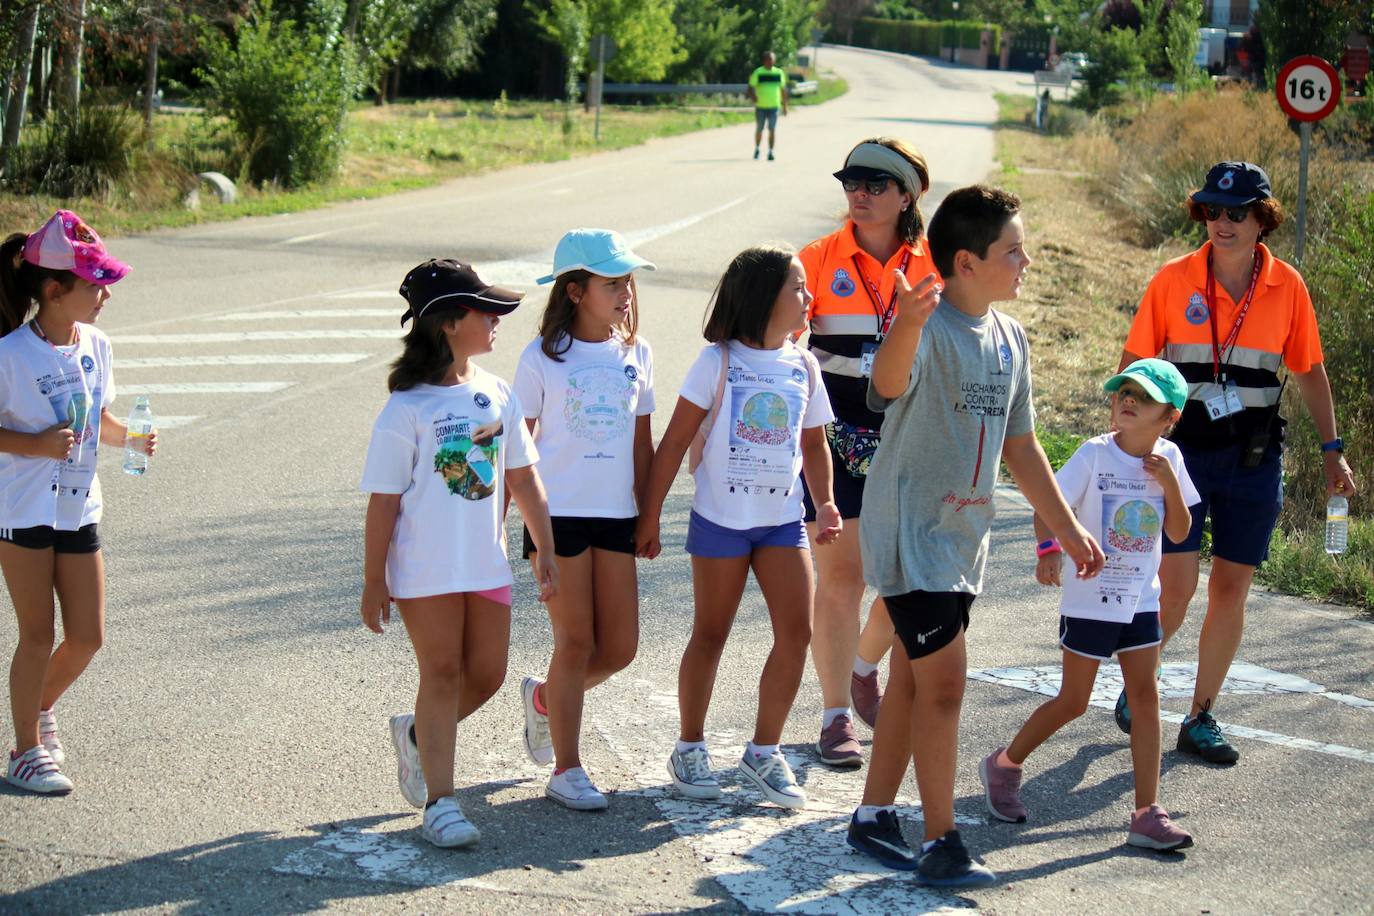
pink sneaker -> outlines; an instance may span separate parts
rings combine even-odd
[[[1003,821],[1022,824],[1027,818],[1027,810],[1019,797],[1022,775],[1021,768],[999,765],[997,761],[1004,748],[999,748],[980,762],[979,771],[980,779],[984,787],[986,807],[993,816]]]
[[[1161,851],[1173,851],[1193,846],[1193,838],[1188,832],[1173,824],[1167,812],[1156,804],[1150,806],[1143,812],[1132,815],[1128,840],[1129,845]]]
[[[879,683],[877,670],[865,676],[851,673],[851,696],[854,710],[860,719],[871,729],[875,727],[878,714],[883,695],[883,691]]]
[[[822,762],[833,767],[847,769],[861,767],[863,762],[861,748],[858,742],[850,717],[846,715],[839,715],[832,722],[830,726],[822,730],[816,748]]]

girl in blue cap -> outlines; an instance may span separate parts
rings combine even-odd
[[[686,547],[692,558],[695,612],[692,633],[679,668],[680,735],[667,766],[675,789],[689,798],[709,799],[721,795],[704,738],[704,725],[719,663],[751,569],[764,595],[773,628],[773,646],[761,674],[755,731],[738,766],[743,776],[777,806],[803,808],[807,800],[779,747],[783,727],[799,686],[811,633],[812,563],[803,516],[800,474],[803,469],[817,509],[816,543],[833,543],[843,524],[833,498],[831,458],[823,428],[833,417],[815,356],[794,344],[794,336],[805,328],[810,297],[803,265],[790,249],[762,245],[737,254],[718,283],[704,335],[709,342],[688,371],[674,413],[655,455],[635,537],[639,555],[651,558],[660,553],[659,528],[661,508],[685,453],[692,448],[695,489]]]
[[[551,799],[574,810],[602,810],[609,804],[581,766],[579,739],[585,693],[628,665],[637,653],[638,603],[634,535],[636,516],[653,453],[650,416],[654,408],[652,355],[648,342],[638,335],[638,301],[633,272],[655,266],[632,252],[618,233],[602,229],[575,229],[565,234],[556,247],[553,272],[539,281],[554,283],[536,337],[518,360],[514,388],[540,453],[539,472],[547,488],[561,590],[547,603],[555,644],[546,679],[523,678],[524,748],[537,765],[556,764],[544,793]],[[550,554],[539,550],[525,531],[523,555],[533,562]]]
[[[538,456],[509,385],[474,363],[472,358],[492,351],[500,317],[514,310],[522,294],[485,283],[469,265],[451,260],[429,260],[410,271],[399,291],[410,305],[401,321],[414,320],[388,378],[389,397],[374,425],[360,489],[370,494],[365,524],[364,584],[360,609],[364,625],[380,634],[394,600],[405,623],[420,673],[414,713],[394,716],[390,722],[402,794],[411,805],[424,808],[422,835],[437,847],[460,847],[478,842],[479,830],[466,819],[453,793],[457,725],[492,697],[504,680],[509,646],[512,574],[506,555],[503,526],[506,492],[515,499],[538,546],[553,543],[542,485],[533,466]],[[541,601],[551,600],[558,588],[558,569],[541,554],[534,571]]]
[[[1176,544],[1187,536],[1191,521],[1190,506],[1200,501],[1178,447],[1163,437],[1179,418],[1188,395],[1188,385],[1171,362],[1142,358],[1105,382],[1104,389],[1115,394],[1112,418],[1114,432],[1085,441],[1055,477],[1080,523],[1102,544],[1108,560],[1100,576],[1092,579],[1064,578],[1059,633],[1064,658],[1060,692],[1034,711],[1008,747],[999,748],[980,762],[979,773],[989,811],[1000,820],[1020,823],[1028,818],[1020,796],[1022,764],[1032,751],[1087,709],[1100,663],[1116,655],[1134,716],[1144,727],[1132,729],[1131,746],[1135,777],[1135,808],[1130,821],[1128,844],[1156,850],[1176,850],[1194,845],[1190,833],[1176,826],[1157,802],[1161,748],[1156,672],[1162,639],[1159,574],[1163,535]],[[1062,552],[1038,514],[1034,519],[1037,541],[1037,580],[1046,585],[1061,585]]]

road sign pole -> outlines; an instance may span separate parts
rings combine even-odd
[[[1296,216],[1295,261],[1300,268],[1303,260],[1305,243],[1305,224],[1308,168],[1312,130],[1312,123],[1304,120],[1300,127],[1300,154],[1298,194]]]

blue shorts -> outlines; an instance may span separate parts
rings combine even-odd
[[[775,131],[778,119],[779,109],[775,108],[768,109],[762,108],[755,108],[756,122],[756,128],[761,130],[766,126],[769,131]]]
[[[1129,623],[1060,616],[1060,643],[1063,648],[1078,655],[1101,660],[1110,660],[1114,654],[1159,645],[1162,641],[1162,628],[1158,611],[1137,613]]]
[[[1192,524],[1188,537],[1181,544],[1174,544],[1164,537],[1163,553],[1197,552],[1200,548],[1205,520],[1210,514],[1213,555],[1238,564],[1258,566],[1267,558],[1269,543],[1283,503],[1282,478],[1282,454],[1279,446],[1271,446],[1262,464],[1254,468],[1240,467],[1242,445],[1216,450],[1206,450],[1187,447],[1181,448],[1188,473],[1202,501],[1191,507]]]
[[[691,511],[685,550],[693,556],[708,558],[726,558],[750,555],[757,547],[778,547],[807,549],[808,545],[807,533],[801,519],[775,526],[763,526],[740,530],[720,526]]]
[[[866,479],[853,476],[837,466],[833,476],[832,489],[835,501],[842,519],[848,520],[860,518]],[[803,489],[804,521],[813,522],[816,518],[816,507],[806,486],[805,475],[802,475]]]

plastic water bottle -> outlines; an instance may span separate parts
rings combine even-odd
[[[137,476],[145,474],[148,464],[148,457],[145,451],[147,439],[153,427],[153,417],[147,396],[138,396],[129,417],[123,469],[128,474]]]
[[[1329,498],[1326,509],[1325,548],[1327,554],[1336,555],[1344,553],[1347,547],[1348,531],[1348,501],[1346,497],[1336,493]]]

